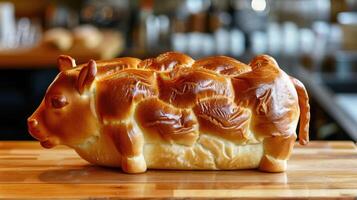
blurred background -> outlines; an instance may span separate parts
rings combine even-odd
[[[64,0],[60,1],[40,0],[0,1],[0,140],[26,140],[32,138],[27,132],[26,119],[38,106],[46,89],[58,72],[56,65],[56,57],[61,54],[71,55],[80,63],[86,62],[90,59],[109,59],[114,57],[127,56],[143,58],[155,56],[162,52],[174,50],[186,53],[195,58],[213,55],[228,55],[246,63],[256,55],[264,53],[274,56],[285,71],[301,80],[307,88],[311,99],[311,121],[310,134],[312,139],[327,140],[357,140],[357,0],[170,0],[166,1],[152,0]]]

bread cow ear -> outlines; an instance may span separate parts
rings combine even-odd
[[[97,66],[95,61],[94,60],[90,60],[87,64],[88,65],[83,66],[83,67],[80,72],[77,81],[77,89],[80,94],[82,94],[84,90],[90,88],[90,87],[94,80],[97,73]]]
[[[75,59],[72,58],[72,57],[65,55],[60,55],[57,60],[58,67],[60,71],[64,71],[72,68],[76,66]]]

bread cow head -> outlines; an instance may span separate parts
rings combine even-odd
[[[96,130],[97,122],[94,109],[91,109],[91,101],[92,95],[89,91],[97,73],[97,69],[95,61],[90,61],[81,67],[73,68],[76,65],[74,59],[68,56],[60,56],[58,59],[59,70],[61,71],[49,87],[43,100],[38,108],[28,120],[28,129],[32,136],[40,141],[42,146],[46,148],[50,148],[59,144],[65,144],[69,146],[77,145],[75,143],[81,141],[93,134],[92,130]]]

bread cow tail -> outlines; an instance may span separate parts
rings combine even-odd
[[[309,141],[309,127],[310,115],[310,111],[309,98],[307,92],[303,83],[296,79],[292,77],[290,77],[291,80],[295,87],[297,92],[299,105],[300,109],[300,118],[299,137],[299,143],[303,145],[306,145]]]

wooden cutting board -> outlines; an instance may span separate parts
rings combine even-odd
[[[354,199],[357,197],[357,150],[355,144],[351,142],[311,142],[307,147],[295,146],[294,153],[288,164],[288,171],[284,173],[264,173],[253,170],[231,171],[174,171],[150,170],[146,173],[134,175],[124,174],[118,169],[101,168],[89,164],[78,157],[74,151],[65,147],[59,147],[49,150],[41,148],[37,142],[0,142],[0,198],[6,199],[13,198],[32,198],[36,199],[45,198],[49,199],[58,198],[102,198],[127,197],[140,198],[144,197],[155,198],[161,197],[172,198],[176,197],[181,198],[190,197],[213,198],[251,197],[259,198],[294,197],[302,198],[325,197],[334,197]]]

